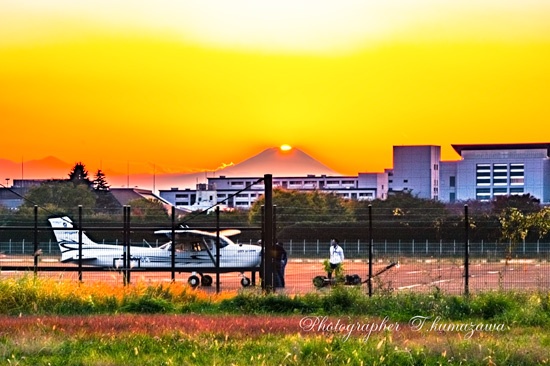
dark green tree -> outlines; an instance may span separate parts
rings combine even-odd
[[[317,191],[311,192],[302,192],[293,190],[273,189],[273,202],[276,206],[276,220],[278,225],[278,229],[282,229],[287,226],[300,222],[345,222],[354,221],[352,213],[344,199],[334,194],[325,193]],[[256,224],[260,222],[261,212],[261,206],[265,204],[265,199],[261,196],[252,206],[249,213],[249,221]]]
[[[104,174],[101,169],[98,169],[95,175],[95,179],[93,181],[94,189],[97,191],[108,191],[110,187],[107,182]]]
[[[525,194],[521,195],[502,196],[498,197],[492,202],[493,206],[493,212],[498,215],[507,210],[511,208],[515,208],[524,214],[528,214],[540,211],[541,207],[540,204],[540,200],[534,197],[530,194]]]
[[[84,184],[88,186],[92,186],[92,183],[88,177],[88,172],[85,167],[85,165],[81,162],[77,162],[79,163],[75,163],[74,167],[72,169],[69,173],[69,179],[72,183],[76,185],[80,184]]]
[[[78,206],[82,205],[84,209],[93,209],[96,201],[96,195],[84,184],[75,185],[70,182],[65,181],[63,182],[53,182],[47,183],[31,188],[25,197],[26,199],[21,209],[32,208],[35,204],[47,210],[52,213],[76,215],[78,211]]]
[[[435,200],[420,198],[408,192],[396,192],[390,195],[384,200],[378,199],[371,201],[350,201],[349,204],[357,221],[366,223],[369,219],[369,213],[368,206],[372,205],[372,214],[374,233],[374,239],[400,239],[404,240],[417,239],[441,239],[446,230],[448,223],[449,212],[443,203]]]
[[[164,225],[170,222],[170,217],[164,204],[161,201],[142,198],[132,200],[127,203],[131,208],[131,222],[141,224],[147,223],[152,225],[155,224],[160,224]]]

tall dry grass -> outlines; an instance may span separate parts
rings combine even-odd
[[[0,279],[0,314],[10,315],[29,314],[57,314],[61,315],[114,313],[121,312],[142,312],[151,313],[174,312],[187,312],[195,310],[206,310],[222,300],[235,295],[230,293],[216,294],[209,294],[180,283],[170,283],[166,284],[138,282],[125,286],[121,284],[115,284],[99,282],[82,283],[73,280],[41,278],[29,275],[16,279]]]

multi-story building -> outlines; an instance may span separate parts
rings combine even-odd
[[[388,194],[405,191],[422,198],[432,199],[447,202],[474,200],[489,201],[499,196],[529,193],[545,204],[550,204],[550,143],[521,144],[451,145],[462,158],[457,161],[440,161],[440,146],[393,146],[393,168],[381,173],[360,173],[356,176],[329,176],[273,177],[273,187],[306,191],[318,190],[324,192],[331,192],[348,199],[356,200],[385,199]],[[221,176],[217,178],[208,178],[208,184],[198,185],[196,189],[160,191],[159,195],[178,207],[212,204],[223,201],[228,207],[249,208],[255,200],[263,194],[264,187],[262,183],[255,183],[258,178],[246,177],[229,177]]]
[[[550,203],[550,143],[533,143],[530,144],[452,145],[455,150],[463,159],[456,161],[442,162],[440,173],[440,200],[447,202],[460,201],[472,199],[484,201],[489,201],[502,196],[528,193],[537,198],[543,203]]]
[[[401,191],[409,192],[421,198],[432,199],[438,200],[439,194],[439,175],[440,153],[440,146],[393,146],[393,169],[388,171],[389,176],[388,181],[390,192]]]
[[[212,204],[222,202],[230,208],[249,208],[264,192],[265,187],[259,177],[231,177],[221,176],[219,177],[208,177],[208,184],[198,184],[195,190],[188,189],[180,190],[176,188],[160,191],[160,196],[173,204],[178,208],[185,209],[204,209]],[[303,191],[312,191],[316,190],[328,193],[333,193],[347,199],[358,200],[371,200],[377,198],[384,199],[387,195],[388,188],[387,181],[387,173],[361,173],[357,176],[320,176],[310,175],[299,177],[273,177],[273,188],[291,189]]]

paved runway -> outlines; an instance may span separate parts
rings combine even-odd
[[[402,258],[399,267],[393,267],[374,279],[373,288],[375,292],[402,291],[428,291],[438,288],[445,292],[458,294],[464,292],[464,267],[459,260],[443,260]],[[506,262],[502,260],[494,262],[475,261],[470,264],[469,287],[471,292],[502,289],[533,290],[550,289],[550,263],[531,259]],[[326,275],[323,269],[322,259],[292,259],[287,266],[285,279],[286,283],[285,293],[301,294],[317,290],[311,281],[315,276]],[[123,277],[120,272],[113,270],[102,270],[98,272],[83,272],[83,281],[100,281],[114,283],[122,283]],[[132,272],[130,281],[161,282],[170,282],[171,272]],[[360,260],[349,260],[344,263],[345,274],[358,274],[364,282],[368,276],[368,262]],[[240,282],[243,276],[239,273],[220,274],[220,286],[222,291],[235,291],[242,288]],[[3,256],[0,260],[0,266],[13,265],[33,267],[33,257],[13,257]],[[78,280],[78,273],[73,271],[63,272],[39,272],[39,277],[61,278]],[[24,275],[25,271],[5,271],[0,268],[0,276],[4,278]],[[58,260],[54,258],[42,258],[39,266],[60,266]],[[373,264],[373,274],[384,268],[391,262],[385,261],[378,261]],[[187,282],[190,273],[176,273],[176,281]],[[214,292],[215,282],[213,287],[203,289]],[[76,265],[68,264],[63,266],[76,268]],[[251,273],[245,273],[246,277],[251,277]],[[367,292],[367,284],[362,285]],[[320,290],[325,291],[329,286]],[[258,284],[260,279],[256,278]]]

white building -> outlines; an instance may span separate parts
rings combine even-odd
[[[442,162],[440,173],[440,199],[445,202],[462,201],[472,199],[489,201],[499,196],[522,194],[530,194],[538,199],[543,203],[550,203],[550,172],[549,143],[535,143],[531,144],[452,145],[455,150],[463,158],[458,161]]]
[[[186,209],[201,208],[197,205],[205,206],[204,201],[213,204],[222,202],[230,208],[250,208],[257,199],[264,194],[265,187],[263,182],[257,182],[261,177],[208,177],[208,184],[198,184],[196,190],[187,189],[181,190],[174,188],[170,190],[161,190],[159,195],[179,208]],[[357,176],[320,176],[310,175],[299,177],[273,177],[273,188],[279,188],[306,191],[312,191],[316,190],[327,193],[333,193],[346,199],[359,200],[372,200],[376,198],[384,199],[387,195],[387,173],[361,173]]]
[[[440,146],[393,146],[393,169],[388,171],[388,182],[390,191],[402,191],[409,192],[421,198],[432,199],[438,200],[439,196],[439,175],[440,153]]]
[[[451,145],[462,158],[458,161],[440,161],[440,146],[429,145],[423,146],[393,146],[393,168],[381,173],[360,173],[356,176],[319,176],[311,175],[296,177],[273,177],[273,186],[288,189],[334,193],[346,199],[359,200],[386,199],[387,195],[397,192],[410,192],[417,197],[448,202],[474,200],[489,201],[499,196],[529,193],[544,203],[550,203],[550,143],[523,144]],[[259,177],[220,177],[208,178],[208,184],[198,184],[196,190],[187,189],[182,191],[176,189],[161,191],[159,195],[179,208],[194,209],[222,202],[231,208],[249,208],[264,192],[264,186],[262,182],[257,183]]]

